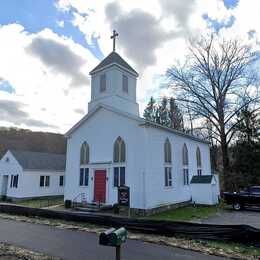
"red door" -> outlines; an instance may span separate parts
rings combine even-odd
[[[101,202],[105,203],[106,199],[106,171],[104,170],[97,170],[95,171],[94,184],[94,201],[97,202]]]

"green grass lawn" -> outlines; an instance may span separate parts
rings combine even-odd
[[[222,250],[225,252],[232,252],[237,253],[244,256],[250,257],[254,257],[254,259],[260,259],[260,248],[255,247],[253,246],[245,245],[237,243],[228,242],[228,243],[217,241],[198,241],[199,244],[202,244],[210,248],[214,248],[217,250]]]
[[[47,198],[40,198],[27,200],[17,201],[12,203],[17,204],[23,206],[31,207],[36,208],[40,208],[52,206],[57,205],[64,204],[64,200],[63,197],[51,197]]]
[[[216,206],[195,206],[197,207],[190,206],[186,206],[188,207],[184,207],[171,210],[160,213],[157,214],[150,217],[150,218],[160,220],[184,221],[191,221],[196,219],[205,218],[214,215],[219,211],[221,210],[220,207]]]

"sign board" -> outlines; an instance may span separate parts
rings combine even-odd
[[[130,188],[127,186],[119,186],[118,189],[118,204],[121,206],[125,206],[129,207],[130,205]]]

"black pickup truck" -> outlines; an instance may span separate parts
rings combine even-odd
[[[250,186],[246,191],[236,192],[224,192],[223,194],[224,200],[227,204],[232,205],[234,210],[241,210],[245,207],[243,206],[259,206],[260,208],[260,186]]]

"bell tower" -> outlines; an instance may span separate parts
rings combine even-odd
[[[117,33],[113,30],[113,34],[111,37],[113,40],[113,51],[103,60],[90,72],[91,78],[91,100],[88,105],[88,110],[89,112],[93,109],[100,104],[108,105],[122,111],[139,116],[139,106],[136,100],[136,84],[138,73],[118,54],[115,50]]]

